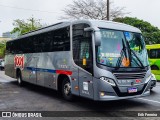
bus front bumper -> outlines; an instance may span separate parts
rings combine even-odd
[[[124,97],[114,96],[100,96],[99,102],[100,101],[105,101],[116,100],[129,99],[133,98],[144,97],[150,95],[150,91],[146,91],[146,92],[140,95],[128,96]]]
[[[132,87],[130,86],[122,86],[124,87],[118,86],[114,87],[102,81],[99,81],[99,84],[95,84],[102,87],[96,87],[98,92],[97,95],[98,93],[97,97],[95,94],[94,99],[94,100],[99,101],[106,101],[115,100],[128,99],[133,98],[142,97],[150,95],[150,89],[152,84],[153,84],[151,80],[149,81],[148,82],[148,83],[143,84],[135,86],[133,86],[138,88],[138,91],[134,93],[128,93],[128,91],[127,91],[129,87]]]

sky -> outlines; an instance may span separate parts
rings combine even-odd
[[[63,11],[62,11],[68,4],[72,4],[72,1],[74,0],[0,0],[0,36],[2,36],[2,33],[7,32],[12,30],[14,26],[13,25],[13,21],[17,19],[23,19],[25,20],[33,16],[34,17],[41,20],[41,24],[42,23],[50,25],[63,20],[58,19],[61,17],[59,16],[63,16]],[[125,12],[129,12],[131,13],[126,15],[132,17],[136,17],[139,19],[149,22],[153,25],[159,28],[160,28],[160,12],[159,14],[160,8],[160,0],[113,0],[109,0],[114,2],[114,6],[117,7],[125,7]],[[19,9],[19,8],[23,8],[24,9]]]

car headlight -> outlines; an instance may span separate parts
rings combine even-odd
[[[111,79],[109,78],[104,77],[100,77],[101,80],[108,83],[109,84],[113,86],[116,86],[115,82]]]

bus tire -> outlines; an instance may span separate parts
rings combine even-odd
[[[64,98],[65,99],[69,101],[73,100],[73,96],[71,92],[71,84],[69,80],[68,79],[64,79],[62,83],[62,91],[61,89],[62,93],[62,94]]]
[[[19,71],[21,70],[17,71],[17,82],[19,86],[23,86],[22,75],[21,76],[21,71]]]
[[[152,65],[154,66],[151,66],[151,70],[159,70],[159,69],[156,65]]]

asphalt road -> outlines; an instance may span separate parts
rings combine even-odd
[[[5,76],[3,71],[0,71],[0,111],[75,111],[92,111],[96,114],[100,111],[120,111],[125,112],[131,111],[130,114],[135,113],[137,114],[136,111],[143,111],[141,112],[150,111],[160,111],[160,83],[157,83],[157,86],[151,91],[151,95],[146,97],[130,99],[126,100],[111,101],[103,102],[97,102],[90,100],[84,98],[76,97],[75,101],[71,102],[69,102],[63,99],[56,91],[38,86],[30,84],[25,84],[25,86],[21,87],[18,86],[15,79]],[[146,119],[150,120],[151,119],[158,119],[157,117],[153,117],[149,118],[147,117]],[[140,117],[136,116],[139,117],[136,119],[144,119],[144,118],[145,117]],[[71,118],[58,118],[61,119],[73,119]],[[95,117],[91,119],[98,119]],[[112,117],[112,119],[118,119],[113,117]],[[130,117],[126,119],[133,119]],[[120,114],[120,112],[118,113],[116,114]],[[100,118],[103,119],[105,118]]]

